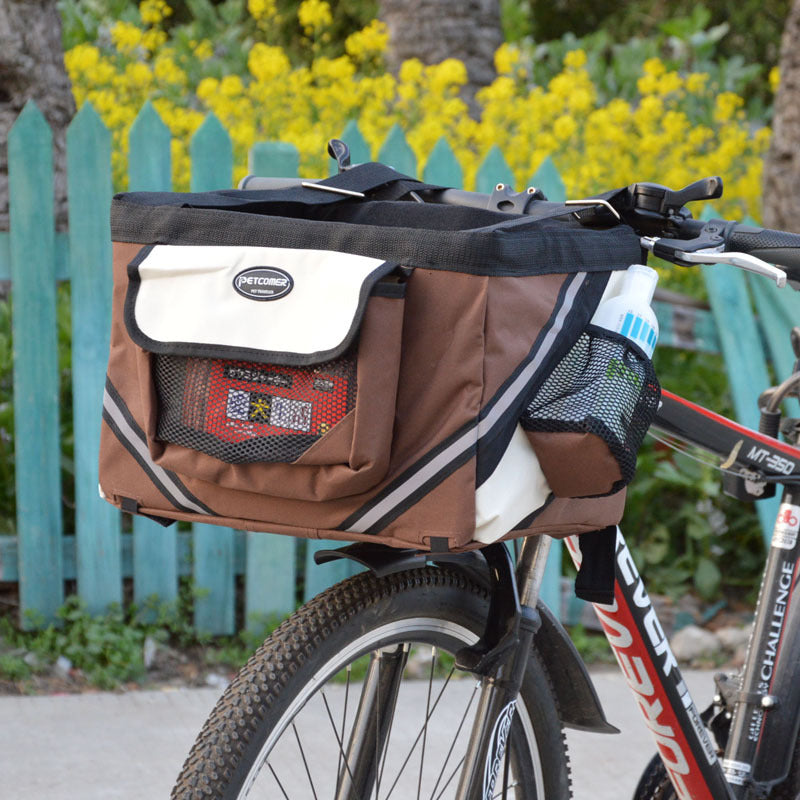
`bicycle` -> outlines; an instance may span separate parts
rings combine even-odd
[[[570,797],[570,779],[563,727],[613,734],[579,655],[555,616],[538,600],[550,539],[543,535],[524,540],[515,565],[505,545],[497,542],[463,554],[424,553],[361,543],[317,554],[317,561],[348,558],[368,569],[325,591],[298,610],[264,642],[221,697],[194,744],[173,791],[172,798],[310,797],[355,798],[423,797],[464,799]],[[800,608],[792,599],[798,581],[800,510],[794,487],[800,482],[800,431],[789,425],[787,442],[778,441],[781,400],[800,391],[800,371],[763,394],[761,432],[753,431],[665,390],[653,427],[672,446],[691,445],[721,459],[727,490],[746,500],[770,495],[780,483],[783,498],[764,572],[754,630],[742,676],[718,676],[714,704],[701,714],[693,703],[619,527],[614,545],[613,603],[594,604],[609,643],[655,739],[658,753],[643,774],[634,798],[800,798],[800,682],[794,679],[800,656]],[[677,264],[728,263],[784,283],[787,277],[800,279],[800,236],[726,221],[695,221],[685,205],[721,196],[721,181],[711,177],[676,192],[647,182],[575,204],[575,213],[602,221],[619,218],[640,234],[642,245],[656,256]],[[544,199],[535,189],[516,194],[500,184],[491,196],[450,189],[410,194],[411,201],[469,205],[524,214],[530,203]],[[297,185],[296,180],[247,178],[242,189]],[[330,151],[342,170],[350,166],[346,145],[332,141]],[[566,544],[577,566],[582,559],[579,537],[569,537]],[[407,720],[412,705],[418,717],[412,730],[396,729],[395,719]],[[403,680],[422,663],[426,681]],[[440,752],[435,765],[429,753],[434,742]],[[792,338],[800,359],[800,328]]]

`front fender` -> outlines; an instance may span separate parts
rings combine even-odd
[[[585,665],[564,627],[546,605],[539,601],[537,606],[542,623],[534,638],[535,649],[551,680],[559,709],[562,724],[569,728],[600,733],[619,733],[618,729],[607,721],[600,701]],[[317,551],[314,558],[318,564],[342,558],[352,560],[371,570],[379,576],[425,566],[427,562],[444,563],[453,568],[462,570],[468,578],[490,586],[488,566],[480,551],[471,551],[460,554],[424,553],[419,551],[394,549],[377,543],[357,543],[334,550]]]

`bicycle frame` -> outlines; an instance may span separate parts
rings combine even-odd
[[[651,733],[678,798],[696,800],[759,797],[788,775],[800,723],[800,683],[793,674],[800,660],[800,606],[792,600],[798,581],[798,530],[800,526],[800,493],[786,488],[776,521],[756,612],[756,619],[740,686],[719,687],[734,710],[723,758],[719,760],[703,721],[689,693],[647,592],[619,529],[616,542],[614,602],[610,605],[593,604],[608,640]],[[725,458],[724,468],[734,470],[759,468],[765,474],[792,480],[800,471],[800,450],[758,433],[665,391],[654,427],[685,442]],[[566,543],[576,565],[581,564],[579,537],[570,537]]]

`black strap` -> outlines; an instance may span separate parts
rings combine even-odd
[[[187,208],[236,210],[253,213],[281,215],[288,205],[311,206],[331,205],[347,201],[352,202],[354,198],[349,192],[363,193],[373,199],[395,200],[413,191],[442,188],[431,184],[424,183],[377,162],[369,162],[355,167],[321,181],[313,182],[318,186],[327,188],[310,188],[300,185],[289,188],[247,191],[233,190],[193,193],[145,192],[123,193],[115,197],[143,205],[169,205]]]
[[[578,537],[582,558],[581,564],[575,583],[575,592],[576,596],[589,602],[604,604],[611,604],[614,600],[615,564],[616,526],[609,526],[600,530],[582,534]]]
[[[140,504],[133,498],[121,497],[120,507],[123,512],[144,517],[153,521],[164,527],[168,527],[174,524],[176,520],[158,516],[147,514],[140,512]]]

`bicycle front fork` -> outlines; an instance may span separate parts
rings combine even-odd
[[[504,763],[508,738],[534,635],[542,623],[536,607],[551,541],[549,536],[527,537],[523,543],[516,572],[520,579],[518,585],[510,555],[504,544],[494,545],[484,550],[491,572],[493,589],[486,635],[475,645],[458,654],[457,659],[462,665],[481,675],[481,695],[456,796],[458,800],[492,800]]]

